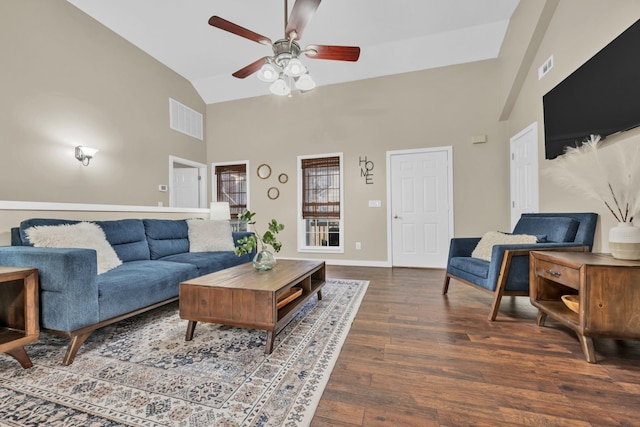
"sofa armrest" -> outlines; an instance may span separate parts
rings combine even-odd
[[[99,321],[98,290],[96,281],[97,273],[97,262],[96,251],[91,249],[45,248],[26,246],[2,246],[0,250],[0,265],[19,266],[37,268],[39,273],[40,301],[40,323],[43,328],[69,332]]]

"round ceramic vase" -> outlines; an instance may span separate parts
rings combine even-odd
[[[640,228],[635,226],[632,223],[622,222],[609,230],[609,246],[611,253],[614,258],[626,260],[640,260]]]

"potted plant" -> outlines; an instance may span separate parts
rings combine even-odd
[[[268,223],[268,230],[261,236],[255,227],[256,222],[253,218],[256,214],[245,209],[237,218],[242,223],[252,225],[254,233],[238,240],[237,245],[234,251],[238,256],[250,253],[256,250],[257,252],[253,260],[253,266],[258,270],[270,270],[275,266],[276,260],[273,254],[268,250],[267,245],[271,246],[275,252],[279,252],[283,244],[277,239],[276,235],[284,229],[284,225],[273,219]]]
[[[636,260],[640,259],[640,229],[633,224],[634,217],[640,213],[640,148],[637,144],[622,141],[605,148],[601,147],[601,136],[592,134],[580,147],[566,149],[565,153],[556,159],[554,167],[547,170],[555,180],[567,188],[581,191],[585,196],[601,201],[618,222],[617,226],[612,228],[609,233],[609,245],[613,258]]]

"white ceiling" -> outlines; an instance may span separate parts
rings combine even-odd
[[[319,86],[481,60],[497,57],[509,20],[520,0],[324,0],[304,31],[300,45],[315,44],[361,46],[359,62],[316,60],[303,56],[302,60]],[[284,35],[284,0],[67,0],[72,4],[190,81],[207,104],[269,94],[268,84],[260,81],[253,75],[241,80],[231,77],[232,73],[261,57],[271,55],[271,48],[210,26],[207,19],[216,15],[276,41]],[[289,0],[290,10],[295,0]]]

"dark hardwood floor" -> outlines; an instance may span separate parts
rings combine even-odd
[[[369,280],[370,284],[315,414],[312,426],[631,426],[640,426],[640,342],[594,339],[598,364],[587,364],[575,334],[549,317],[544,328],[535,323],[536,311],[525,297],[505,297],[495,323],[487,320],[491,302],[491,296],[452,279],[447,297],[440,294],[444,274],[442,270],[346,267],[328,266],[327,277]]]

